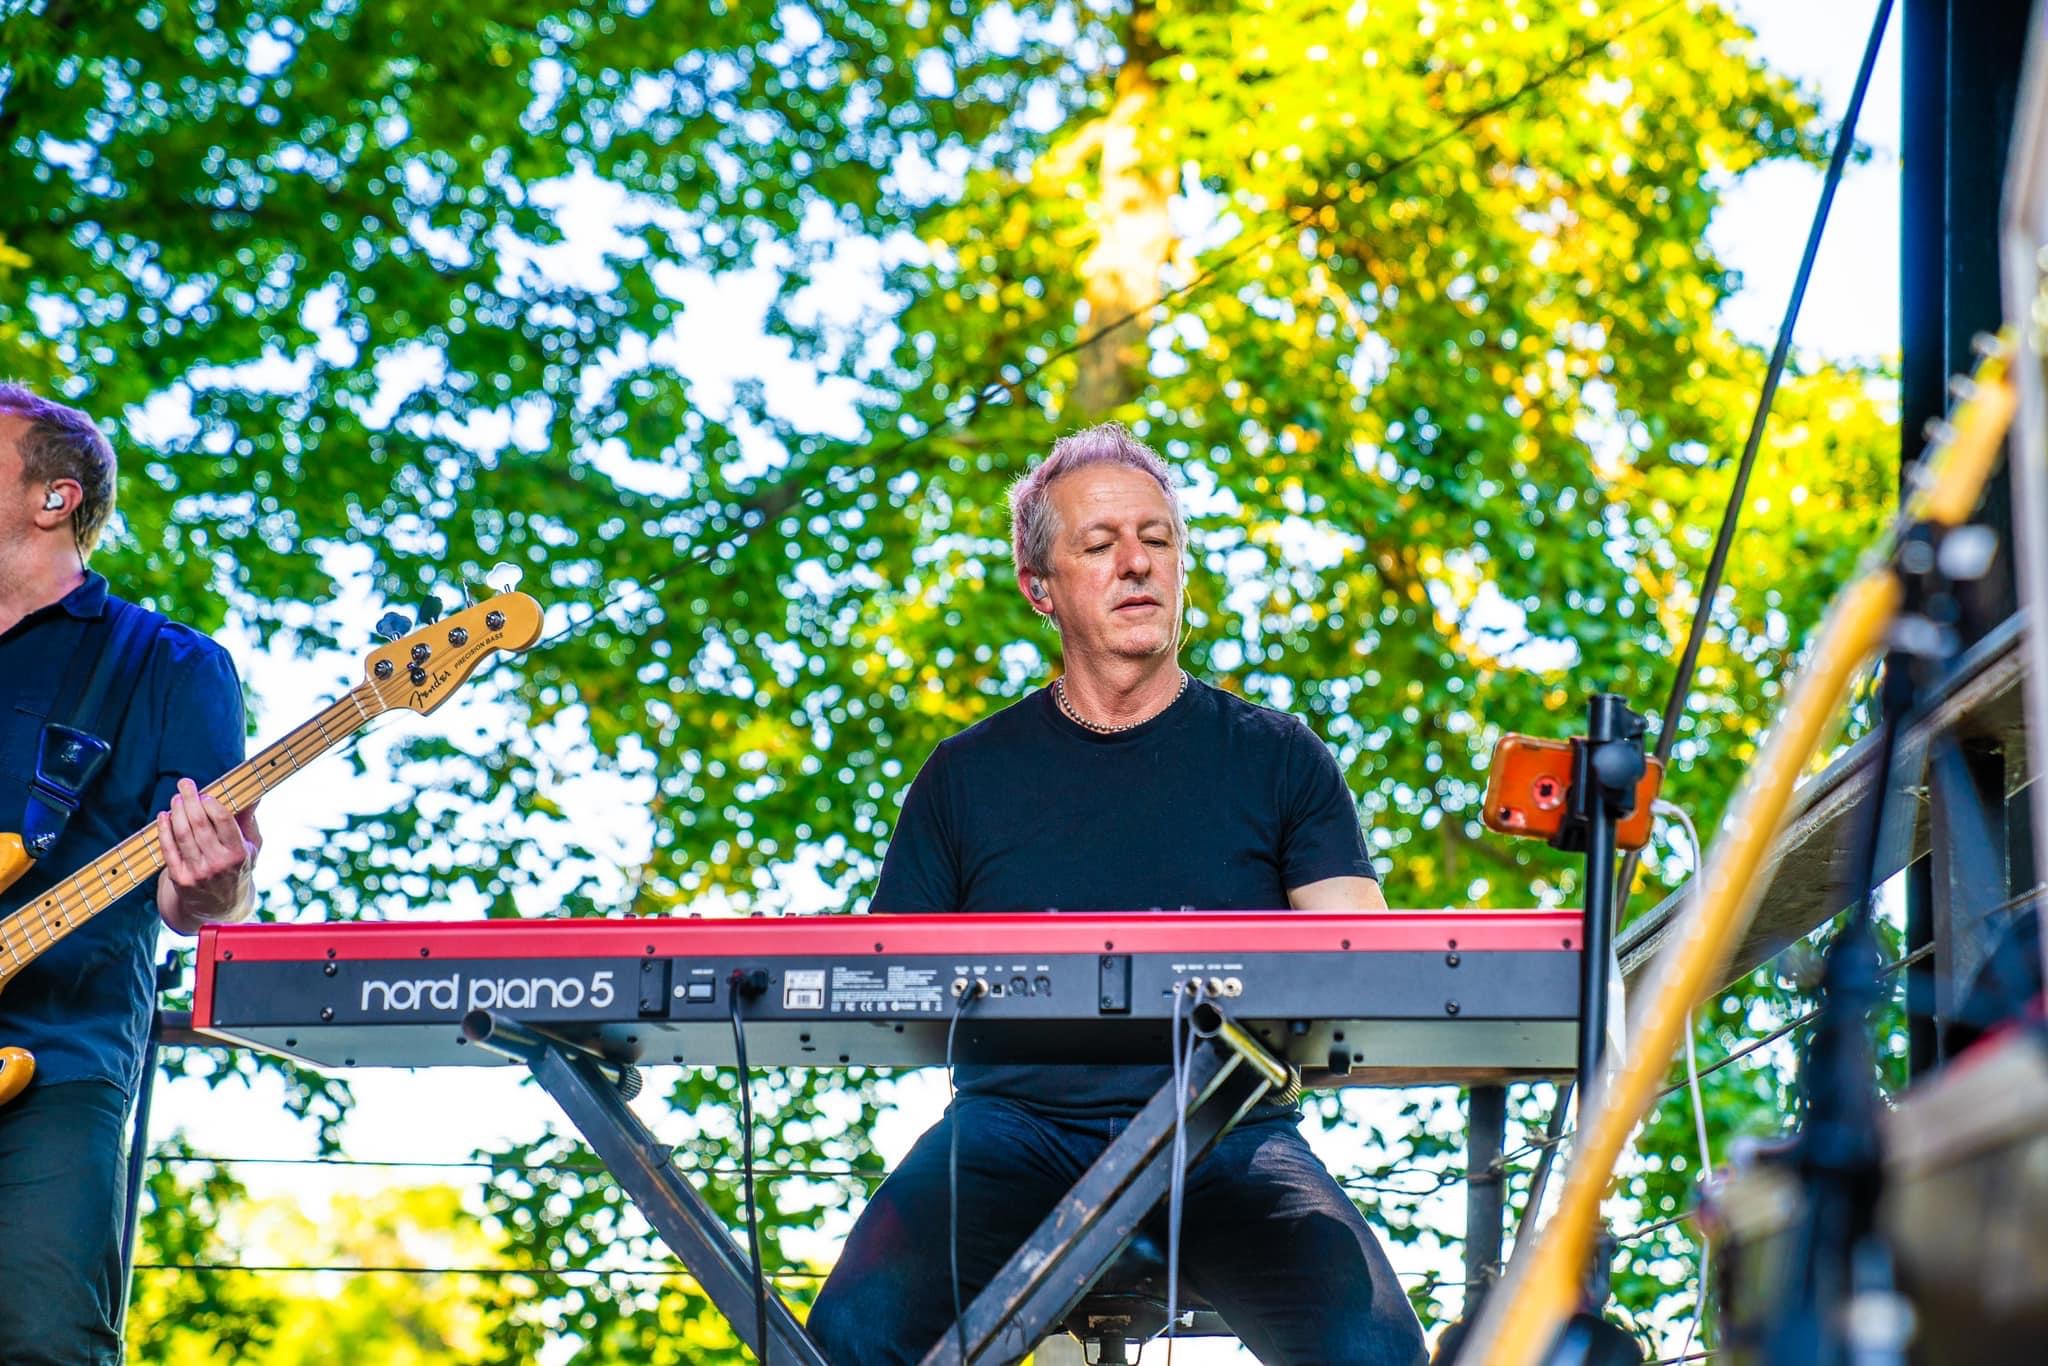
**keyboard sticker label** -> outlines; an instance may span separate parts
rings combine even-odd
[[[837,1014],[900,1014],[911,1013],[944,1014],[946,1007],[946,991],[938,969],[892,965],[883,970],[866,967],[834,967],[832,971],[830,1012]]]
[[[783,1009],[795,1011],[815,1011],[824,1009],[825,972],[821,970],[787,970],[784,975]]]

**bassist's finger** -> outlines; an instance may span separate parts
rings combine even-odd
[[[190,882],[189,869],[179,853],[177,841],[169,812],[162,812],[157,815],[156,820],[161,850],[165,865],[165,873],[175,885],[184,885]]]
[[[178,794],[170,800],[170,832],[189,872],[197,872],[197,865],[209,861],[210,850],[205,839],[193,826],[193,814],[186,810],[186,796],[182,790],[185,785],[180,782]],[[185,879],[178,879],[178,883],[183,884]]]
[[[241,830],[234,816],[221,801],[211,796],[202,794],[198,799],[212,838],[223,853],[241,850],[243,842]]]

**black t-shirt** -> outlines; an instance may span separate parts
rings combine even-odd
[[[1047,687],[941,743],[915,777],[888,849],[871,909],[877,913],[1200,910],[1285,910],[1288,890],[1336,876],[1374,877],[1354,800],[1330,751],[1298,720],[1190,679],[1184,693],[1162,714],[1126,731],[1101,735],[1062,715]],[[1165,1059],[1159,1067],[962,1065],[956,1074],[960,1091],[1021,1099],[1048,1110],[1091,1114],[1135,1112],[1168,1077]]]

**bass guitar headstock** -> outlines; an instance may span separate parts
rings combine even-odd
[[[404,709],[426,715],[441,705],[493,654],[526,649],[540,636],[544,612],[534,597],[508,591],[399,636],[370,653],[366,662],[367,682],[388,709]]]

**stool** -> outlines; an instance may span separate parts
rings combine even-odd
[[[1052,1338],[1040,1347],[1034,1359],[1044,1366],[1086,1362],[1093,1366],[1129,1366],[1128,1345],[1134,1341],[1142,1344],[1166,1325],[1166,1251],[1159,1242],[1141,1230],[1058,1325],[1073,1341]],[[1176,1298],[1180,1321],[1175,1336],[1231,1336],[1221,1316],[1183,1281]]]

